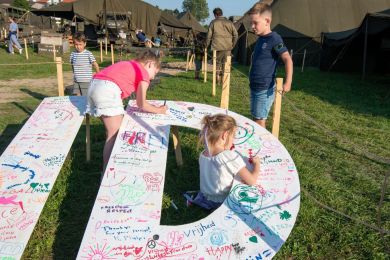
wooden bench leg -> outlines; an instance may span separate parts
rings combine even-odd
[[[173,141],[175,153],[177,165],[180,166],[184,165],[183,164],[182,154],[181,149],[181,144],[179,136],[178,127],[176,126],[171,126],[172,132]]]
[[[91,156],[91,152],[90,135],[90,118],[89,114],[87,114],[85,115],[86,125],[86,161],[89,162],[90,162]]]

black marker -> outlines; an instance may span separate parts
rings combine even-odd
[[[166,100],[164,100],[164,102],[163,106],[167,105],[166,104]]]

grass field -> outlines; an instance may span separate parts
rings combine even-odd
[[[390,259],[390,237],[321,207],[310,196],[330,207],[368,224],[390,230],[390,179],[385,189],[383,203],[379,210],[382,188],[386,173],[390,171],[390,166],[379,161],[379,157],[390,158],[390,77],[370,76],[364,81],[360,81],[360,75],[325,73],[313,68],[307,68],[304,73],[295,71],[293,83],[293,91],[285,96],[282,107],[280,140],[288,150],[297,167],[302,188],[300,213],[291,234],[274,259]],[[104,141],[104,128],[98,120],[92,120],[91,138],[92,142],[92,163],[85,163],[85,127],[81,128],[35,228],[24,254],[23,259],[75,259],[99,186],[102,152]],[[186,223],[205,217],[208,213],[194,207],[186,209],[182,191],[198,189],[198,168],[197,131],[180,127],[184,166],[177,168],[171,142],[168,156],[165,186],[165,201],[172,199],[179,208],[179,212],[167,205],[163,210],[161,224],[174,225]],[[183,100],[219,106],[220,88],[217,88],[217,97],[211,97],[211,84],[193,80],[193,71],[162,79],[148,94],[149,99]],[[0,103],[0,153],[4,150],[42,99],[56,94],[56,86],[23,91],[29,95],[21,101]],[[248,80],[243,74],[247,74],[248,67],[234,66],[231,83],[230,110],[249,117]],[[22,67],[0,67],[0,80],[29,77],[40,78],[55,75],[55,71],[43,67],[26,65]],[[0,49],[0,64],[26,62],[20,55],[10,56]],[[52,61],[52,56],[42,57],[30,54],[30,62]],[[15,91],[29,87],[14,85]],[[374,158],[368,159],[366,154],[375,154]],[[0,95],[2,88],[10,86],[0,85]]]

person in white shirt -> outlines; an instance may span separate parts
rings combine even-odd
[[[250,160],[253,164],[253,170],[251,171],[247,168],[243,159],[238,153],[233,150],[233,142],[237,126],[235,119],[228,115],[222,114],[204,116],[202,123],[202,129],[200,138],[200,142],[204,145],[205,149],[201,153],[199,158],[200,174],[200,191],[193,200],[187,195],[185,195],[189,202],[207,209],[214,209],[220,206],[227,196],[231,188],[235,176],[238,174],[242,181],[248,185],[252,185],[256,184],[260,171],[260,161],[258,157],[250,158]]]

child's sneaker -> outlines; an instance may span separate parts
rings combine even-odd
[[[19,54],[22,54],[23,52],[23,48],[19,49]]]

